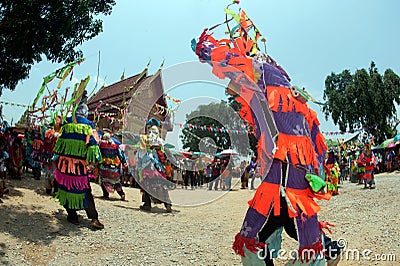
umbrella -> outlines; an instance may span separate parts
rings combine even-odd
[[[164,148],[165,147],[169,149],[171,149],[175,148],[175,145],[169,143],[165,143],[167,144],[164,144]]]
[[[192,155],[192,152],[186,151],[182,151],[180,152],[184,157],[188,157]]]
[[[386,147],[390,148],[395,147],[396,144],[395,143],[391,143]]]
[[[381,143],[378,147],[381,148],[391,148],[388,146],[392,143],[394,144],[395,141],[394,138],[390,138],[392,139],[388,139]]]
[[[184,156],[179,152],[175,150],[171,149],[168,151],[170,151],[172,155],[177,156]]]
[[[398,134],[394,137],[394,141],[399,141],[400,139],[400,134]]]
[[[240,155],[231,149],[227,149],[225,150],[224,150],[219,153],[216,154],[219,156],[233,156]]]

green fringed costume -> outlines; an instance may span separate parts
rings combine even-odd
[[[94,203],[89,180],[87,166],[91,164],[101,161],[101,156],[98,144],[93,135],[94,125],[91,121],[86,118],[86,112],[80,111],[79,106],[76,115],[75,121],[71,118],[67,118],[67,124],[62,125],[60,132],[60,136],[57,141],[54,148],[54,152],[57,158],[54,174],[59,187],[56,198],[58,198],[61,205],[65,207],[68,213],[68,220],[78,221],[76,210],[80,210],[85,209],[89,218],[97,220],[98,216]]]

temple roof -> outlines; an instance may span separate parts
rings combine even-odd
[[[90,112],[93,112],[98,106],[101,102],[105,102],[98,111],[105,112],[116,112],[119,110],[110,106],[113,105],[123,109],[126,108],[126,104],[128,104],[132,95],[140,86],[142,82],[152,76],[147,76],[147,68],[138,74],[125,79],[108,86],[104,86],[94,95],[89,99],[87,104]]]

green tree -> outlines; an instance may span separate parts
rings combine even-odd
[[[210,149],[214,148],[215,152],[220,152],[222,149],[235,148],[239,153],[247,155],[249,152],[249,143],[247,134],[233,132],[230,130],[247,130],[244,126],[243,122],[233,109],[224,101],[219,102],[221,103],[211,103],[207,105],[201,105],[194,111],[186,115],[187,127],[183,129],[180,137],[183,144],[183,148],[187,148],[191,151],[205,151],[200,148],[201,144],[201,140],[208,139],[212,139],[212,147]],[[220,129],[215,131],[209,128],[216,129]]]
[[[33,64],[42,61],[43,54],[49,60],[53,62],[71,62],[83,56],[82,51],[76,49],[76,47],[86,41],[91,39],[99,34],[102,30],[102,20],[94,17],[100,15],[110,15],[115,1],[113,0],[38,0],[34,1],[30,0],[2,0],[0,3],[0,96],[4,88],[14,90],[19,81],[28,78],[30,70]]]
[[[387,69],[382,76],[379,72],[373,61],[368,70],[362,69],[358,70],[352,75],[348,69],[339,74],[332,73],[326,78],[325,83],[324,98],[326,105],[322,108],[326,118],[331,116],[335,125],[339,125],[341,131],[363,129],[368,133],[373,135],[378,143],[388,138],[393,137],[396,133],[397,122],[396,107],[400,102],[400,77],[390,69]]]

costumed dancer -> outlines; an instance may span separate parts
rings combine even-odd
[[[155,203],[163,203],[168,213],[172,212],[172,206],[168,190],[171,186],[171,182],[166,179],[166,176],[164,164],[166,161],[166,157],[162,149],[164,149],[163,145],[163,141],[159,136],[159,130],[157,126],[150,124],[151,128],[147,131],[147,135],[141,135],[141,145],[140,149],[137,153],[137,162],[139,173],[139,179],[138,183],[142,191],[142,200],[144,204],[140,206],[140,210],[151,211],[152,201]]]
[[[258,165],[257,160],[258,159],[254,156],[253,156],[248,167],[249,167],[248,174],[249,175],[248,180],[252,179],[251,180],[251,182],[250,189],[253,190],[255,189],[254,183],[256,176],[256,170]]]
[[[338,190],[339,174],[340,169],[337,169],[337,165],[338,159],[335,155],[335,153],[333,150],[329,150],[327,155],[328,155],[327,159],[325,163],[325,177],[327,185],[327,191],[333,195],[337,195],[338,194]]]
[[[326,165],[326,176],[327,188],[327,192],[332,194],[333,195],[337,195],[339,194],[338,190],[339,176],[340,172],[340,168],[338,164],[336,163],[332,164]]]
[[[25,139],[25,147],[23,161],[24,171],[27,172],[29,168],[32,169],[33,159],[32,161],[31,155],[33,148],[33,132],[30,128],[28,131],[28,129],[24,131]]]
[[[33,129],[32,134],[32,138],[33,142],[32,147],[32,152],[30,155],[31,159],[31,164],[32,172],[34,179],[39,180],[40,180],[41,174],[41,169],[42,171],[41,165],[42,157],[41,159],[42,154],[41,154],[43,143],[40,132]]]
[[[54,147],[57,140],[58,134],[59,133],[52,129],[48,129],[44,134],[44,138],[42,150],[42,165],[45,177],[45,186],[46,194],[51,195],[49,194],[56,193],[58,189],[58,187],[57,182],[55,181],[53,173],[55,169],[53,160],[54,151]]]
[[[103,193],[103,197],[109,199],[109,193],[112,193],[116,190],[120,197],[123,202],[125,199],[125,194],[122,188],[121,179],[121,165],[125,168],[128,167],[126,159],[119,146],[112,139],[110,133],[103,130],[102,140],[99,145],[102,157],[102,161],[100,165],[100,169],[99,173],[101,181],[101,186]]]
[[[364,163],[360,160],[362,152],[363,152],[363,144],[359,144],[357,147],[356,156],[356,162],[357,168],[356,166],[357,178],[357,183],[358,185],[362,185],[363,183],[363,178],[365,171],[365,167]]]
[[[212,65],[214,74],[221,78],[229,78],[239,86],[236,99],[241,105],[240,115],[255,128],[258,141],[258,155],[261,164],[260,173],[263,178],[261,185],[257,189],[253,199],[249,201],[249,207],[240,232],[236,236],[233,245],[234,251],[242,257],[243,264],[248,265],[273,264],[272,260],[280,249],[281,233],[284,228],[290,236],[298,241],[298,257],[293,261],[296,265],[325,264],[325,256],[323,255],[325,240],[322,230],[327,224],[318,221],[317,214],[320,208],[313,198],[329,200],[330,194],[320,193],[325,185],[324,179],[317,175],[323,175],[324,154],[327,148],[322,134],[319,129],[319,123],[316,113],[308,107],[300,90],[290,85],[290,79],[286,72],[269,56],[259,51],[257,44],[260,33],[242,9],[238,15],[227,9],[227,14],[232,15],[239,26],[230,31],[231,39],[218,40],[213,38],[206,28],[197,41],[192,40],[192,47],[201,60]],[[260,248],[265,250],[264,262],[260,260]],[[251,40],[250,30],[254,30],[256,36]],[[276,124],[276,132],[271,128]],[[275,150],[273,145],[276,136]]]
[[[365,168],[365,171],[363,175],[364,187],[364,189],[370,188],[371,189],[375,189],[374,170],[376,166],[376,158],[372,151],[371,147],[371,143],[365,143],[364,146],[365,148],[363,152],[361,153],[359,161],[362,163]]]
[[[93,165],[101,161],[101,154],[95,136],[97,136],[94,125],[91,121],[87,119],[88,112],[88,108],[85,102],[87,97],[84,95],[75,112],[75,116],[67,118],[67,123],[62,125],[60,131],[60,135],[56,142],[54,149],[56,165],[56,169],[53,173],[58,184],[58,190],[55,197],[59,199],[60,205],[64,206],[68,214],[67,219],[70,223],[77,225],[80,223],[78,218],[77,211],[84,209],[88,217],[91,221],[90,226],[95,229],[103,229],[104,225],[98,220],[98,213],[95,207],[94,199],[91,190],[88,174],[88,168],[93,168]]]
[[[16,138],[13,142],[9,149],[10,153],[10,159],[8,167],[9,169],[9,176],[14,179],[18,179],[20,180],[22,179],[23,169],[22,171],[23,165],[22,167],[23,161],[23,154],[22,141],[20,138]]]
[[[1,137],[0,139],[0,203],[3,203],[1,199],[3,196],[3,195],[8,193],[9,191],[8,187],[7,189],[6,187],[7,171],[6,162],[9,158],[9,154],[6,152],[5,147],[5,139],[4,141]]]

